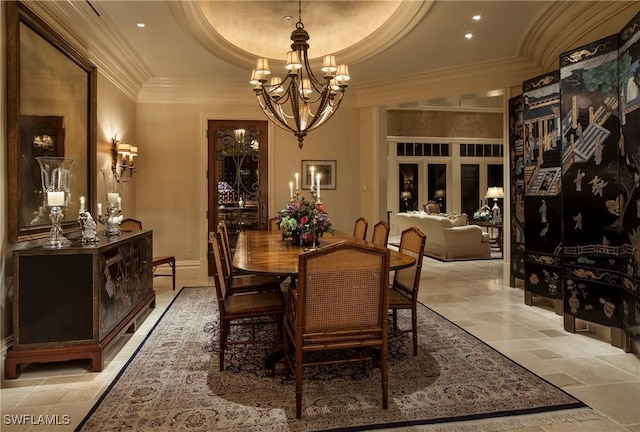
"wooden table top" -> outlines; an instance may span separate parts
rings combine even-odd
[[[291,245],[291,242],[284,242],[281,231],[250,230],[241,232],[240,231],[236,245],[233,260],[233,266],[240,270],[258,274],[283,275],[298,275],[299,254],[305,251],[304,247]],[[395,270],[408,267],[415,263],[415,259],[408,255],[390,250],[390,269]],[[353,241],[353,235],[336,231],[335,235],[325,234],[320,240],[320,247],[340,241]]]

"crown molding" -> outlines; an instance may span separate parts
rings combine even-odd
[[[529,58],[535,61],[543,71],[551,71],[559,68],[558,60],[560,55],[573,47],[580,46],[593,30],[597,28],[607,28],[607,23],[617,16],[628,10],[638,9],[638,2],[616,1],[578,1],[574,2],[550,2],[544,6],[529,24],[518,44],[517,55]],[[620,31],[620,28],[612,28],[610,34]],[[609,34],[603,34],[603,38]]]
[[[27,2],[23,3],[84,55],[97,67],[98,71],[135,102],[143,83],[153,76],[151,71],[141,58],[121,34],[115,30],[115,25],[110,21],[105,13],[101,13],[100,5],[83,2],[44,1],[46,2]],[[95,7],[99,15],[91,7]]]
[[[352,64],[357,64],[373,56],[397,42],[413,29],[424,17],[433,5],[433,0],[416,0],[412,1],[403,1],[385,23],[358,43],[332,54],[340,58],[341,63]],[[186,2],[168,2],[169,7],[179,24],[195,38],[204,48],[226,61],[250,71],[255,65],[256,55],[248,52],[231,43],[216,31],[206,17],[202,10],[198,1],[190,1]],[[280,59],[270,59],[272,63],[285,63]],[[313,59],[314,64],[319,63],[321,58]]]
[[[355,106],[360,107],[399,104],[404,102],[489,91],[504,88],[521,86],[523,81],[542,73],[539,67],[529,59],[518,57],[511,57],[500,60],[494,60],[465,65],[460,67],[448,68],[403,76],[385,80],[358,84],[348,89],[354,92],[356,97]]]
[[[509,87],[521,87],[523,81],[532,77],[540,75],[542,71],[528,59],[518,58],[507,58],[500,61],[491,61],[472,64],[461,67],[451,68],[398,77],[388,80],[363,83],[349,87],[342,105],[354,108],[361,108],[369,106],[385,106],[435,98],[499,90]],[[138,102],[148,103],[222,104],[245,105],[253,105],[257,103],[253,92],[246,84],[245,80],[231,81],[217,81],[198,79],[166,78],[154,78],[144,83],[138,96]],[[454,110],[479,111],[479,108],[457,109]],[[486,109],[482,111],[495,112],[500,110]],[[446,108],[434,107],[435,110],[445,110]]]
[[[388,107],[389,110],[404,111],[422,111],[445,112],[460,112],[483,113],[501,113],[505,111],[503,107],[498,108],[475,106],[444,106],[424,104],[418,103],[412,106],[400,106]]]
[[[341,63],[352,64],[358,64],[368,59],[395,44],[410,32],[427,14],[433,5],[434,1],[429,0],[427,1],[415,1],[403,2],[400,6],[388,20],[372,34],[353,46],[335,53],[335,55],[341,59]]]
[[[251,87],[247,85],[246,81],[218,81],[197,79],[169,78],[153,78],[143,85],[138,97],[138,103],[208,104],[251,105],[257,105],[256,97]]]

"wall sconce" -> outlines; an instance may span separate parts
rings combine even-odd
[[[115,137],[112,140],[112,166],[111,168],[118,182],[125,182],[130,181],[135,171],[134,159],[138,154],[138,150],[136,146],[121,142]]]

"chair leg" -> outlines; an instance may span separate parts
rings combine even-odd
[[[363,372],[366,373],[368,369],[368,360],[363,359],[368,356],[367,355],[373,356],[370,349],[369,350],[361,349],[360,352],[361,357],[362,355],[363,361]],[[375,365],[375,361],[374,359],[374,363]]]
[[[296,418],[299,419],[301,418],[302,410],[302,380],[303,376],[302,371],[302,353],[300,348],[296,346],[295,375],[296,373]]]
[[[283,343],[284,357],[283,366],[284,364],[285,379],[288,380],[290,379],[291,367],[289,360],[290,358],[290,351],[289,340],[286,331],[283,334]]]
[[[380,357],[381,355],[380,361],[382,392],[382,405],[384,410],[388,409],[388,348],[387,344],[383,344],[381,347]]]
[[[418,342],[417,321],[417,313],[416,308],[412,309],[412,327],[413,349],[413,355],[417,357],[418,347]]]
[[[225,323],[220,323],[219,328],[219,370],[222,371],[224,370],[224,360],[226,344],[226,340],[227,336],[226,327]]]
[[[278,315],[277,317],[276,315],[277,325],[278,338],[279,337],[281,338],[285,336],[284,331],[283,321],[283,317],[282,315]]]
[[[172,280],[173,290],[175,291],[176,274],[175,271],[175,258],[173,261],[169,263],[170,266],[172,270]]]

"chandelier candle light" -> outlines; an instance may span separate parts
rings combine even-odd
[[[322,66],[323,80],[318,80],[311,69],[308,55],[309,43],[309,34],[304,28],[301,17],[301,4],[299,0],[299,19],[291,36],[291,50],[287,54],[286,66],[287,74],[284,80],[279,77],[268,78],[271,73],[267,58],[258,58],[256,68],[252,72],[250,82],[253,86],[260,106],[270,120],[283,129],[291,131],[298,139],[299,148],[303,147],[303,141],[307,133],[324,124],[338,109],[350,78],[347,64],[336,65],[335,55],[325,55]]]

